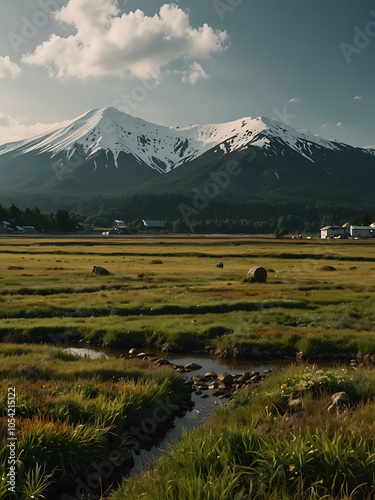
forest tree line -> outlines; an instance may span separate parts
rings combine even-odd
[[[0,221],[4,220],[10,223],[12,227],[28,225],[34,227],[37,232],[73,232],[82,230],[82,221],[86,229],[112,229],[115,219],[125,220],[129,234],[145,231],[142,219],[154,219],[162,221],[164,225],[164,231],[178,233],[189,232],[198,234],[209,233],[225,233],[268,234],[284,227],[290,233],[317,233],[322,226],[347,223],[368,225],[375,221],[375,210],[364,213],[363,209],[343,204],[297,199],[250,199],[211,200],[207,206],[199,207],[191,198],[172,195],[136,195],[125,198],[110,199],[104,198],[86,199],[77,203],[68,210],[57,210],[49,213],[41,212],[38,207],[21,209],[14,204],[8,207],[0,206]]]

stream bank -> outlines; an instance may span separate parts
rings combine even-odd
[[[232,358],[223,358],[201,353],[187,353],[161,352],[152,348],[146,352],[138,352],[133,349],[130,355],[128,350],[104,349],[93,347],[74,347],[64,349],[71,353],[92,358],[97,358],[102,356],[110,358],[121,358],[125,361],[136,358],[145,360],[156,365],[161,364],[183,372],[188,391],[191,396],[191,404],[187,400],[184,407],[177,409],[173,417],[165,421],[158,429],[151,433],[140,423],[137,429],[132,429],[132,436],[128,435],[135,444],[132,448],[132,461],[128,474],[134,475],[148,467],[152,460],[164,454],[169,447],[180,440],[184,430],[194,429],[210,418],[215,409],[222,405],[226,405],[236,391],[240,389],[237,385],[256,387],[266,376],[291,364],[291,360],[283,359],[262,361],[258,360],[240,360]],[[217,387],[210,387],[215,383],[220,383],[224,384]],[[148,427],[153,428],[149,421]],[[219,374],[223,380],[218,380]]]

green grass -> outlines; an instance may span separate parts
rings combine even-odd
[[[92,464],[108,460],[109,454],[117,450],[122,458],[128,456],[132,438],[128,428],[138,428],[164,402],[171,412],[185,395],[181,377],[167,368],[151,367],[139,361],[79,359],[58,349],[85,339],[94,345],[122,348],[156,345],[174,340],[186,350],[210,347],[219,354],[253,357],[254,347],[270,356],[292,356],[301,351],[307,357],[337,359],[375,354],[374,241],[304,240],[234,237],[132,237],[104,238],[1,238],[0,243],[0,364],[1,408],[4,413],[8,384],[17,387],[19,482],[17,486],[20,495],[55,498],[58,484],[74,489],[76,477],[85,477],[92,472]],[[164,460],[143,477],[129,481],[113,498],[214,499],[311,499],[370,500],[369,486],[374,480],[374,372],[332,370],[324,372],[292,368],[267,380],[259,390],[241,393],[228,407],[223,407],[208,425],[188,436]],[[349,412],[339,417],[326,414],[332,391],[346,390],[355,404]],[[259,265],[268,269],[267,283],[249,283],[245,278],[249,268]],[[287,413],[288,399],[302,397],[305,410],[300,418]],[[102,265],[110,270],[110,276],[96,276],[91,273],[92,265]],[[1,417],[0,436],[6,438],[6,418]],[[1,448],[0,463],[5,465],[6,449]],[[224,261],[224,269],[214,267],[217,260]],[[4,493],[4,481],[0,481],[0,498]],[[115,479],[111,474],[103,490]],[[169,417],[160,426],[169,424]]]
[[[220,409],[211,421],[199,429],[185,434],[184,439],[146,472],[124,482],[122,487],[111,496],[111,500],[127,500],[140,498],[187,499],[277,499],[310,500],[323,498],[372,500],[375,477],[375,404],[375,373],[366,371],[350,372],[342,369],[322,370],[315,367],[292,367],[267,379],[260,389],[244,391],[227,406]],[[327,412],[331,394],[344,389],[350,396],[352,405],[350,410],[340,415],[333,415]],[[302,413],[295,415],[288,410],[288,400],[300,397],[304,405]]]
[[[375,267],[373,255],[374,241],[344,241],[251,239],[241,238],[120,238],[109,241],[99,239],[3,239],[0,245],[1,308],[0,315],[0,340],[7,342],[41,342],[64,343],[86,339],[98,345],[125,348],[170,340],[180,343],[182,347],[203,348],[208,342],[213,348],[225,350],[235,347],[245,355],[251,345],[275,346],[292,354],[302,349],[312,356],[330,353],[354,357],[359,353],[374,354],[373,332],[375,321],[375,297],[372,277]],[[244,279],[249,268],[260,264],[270,270],[265,284],[249,283]],[[92,264],[104,264],[113,274],[103,277],[91,275]],[[224,269],[217,269],[214,265],[218,258],[224,261]],[[334,265],[336,272],[323,271],[324,265]],[[152,265],[153,260],[163,261],[162,265]],[[294,344],[290,342],[291,337],[299,340]]]
[[[75,483],[76,479],[83,478],[95,471],[92,464],[104,462],[114,452],[121,455],[123,462],[132,458],[127,445],[132,429],[142,427],[142,422],[152,423],[152,434],[168,426],[177,406],[190,395],[184,388],[182,376],[170,369],[154,366],[142,361],[117,359],[89,359],[71,355],[55,347],[28,345],[0,345],[0,354],[2,361],[0,369],[0,435],[3,443],[0,451],[1,475],[5,478],[7,458],[7,419],[6,415],[8,386],[16,389],[16,414],[18,489],[19,494],[34,491],[52,498],[57,484],[67,492]],[[115,473],[110,482],[116,479]]]

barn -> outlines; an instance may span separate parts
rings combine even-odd
[[[325,239],[333,237],[343,236],[348,234],[347,230],[345,227],[337,225],[329,225],[320,229],[322,239]]]
[[[114,227],[113,229],[114,233],[119,234],[128,234],[127,226],[126,225],[124,221],[122,220],[115,219],[114,222]]]
[[[363,238],[365,239],[370,238],[374,238],[375,236],[375,225],[373,224],[369,226],[363,226],[351,225],[350,228],[350,236],[353,238]]]
[[[146,229],[153,230],[160,230],[164,229],[164,224],[159,220],[150,220],[146,219],[148,220],[142,220],[144,228]]]

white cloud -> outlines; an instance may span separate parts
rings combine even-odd
[[[206,73],[197,61],[208,60],[213,53],[224,50],[227,32],[213,29],[207,23],[195,29],[191,26],[189,14],[173,3],[163,5],[158,13],[148,17],[141,9],[120,15],[117,0],[70,0],[66,6],[55,14],[57,20],[75,27],[76,33],[65,38],[54,34],[36,48],[34,52],[23,56],[23,62],[30,64],[48,68],[50,75],[59,78],[73,77],[82,79],[110,75],[143,79],[159,79],[163,69],[171,62],[182,62],[182,68],[191,63],[190,77],[186,75],[186,70],[179,69],[184,81],[195,83],[201,78],[205,78]]]
[[[297,103],[302,101],[302,99],[298,97],[293,97],[295,98],[292,98],[287,102],[292,103]]]
[[[202,79],[208,79],[208,75],[207,74],[199,63],[195,62],[191,64],[188,70],[183,72],[182,81],[185,83],[189,83],[193,85]]]
[[[20,140],[29,138],[46,132],[56,125],[58,123],[51,123],[47,124],[41,123],[37,123],[30,125],[24,124],[24,118],[20,117],[15,118],[11,116],[4,113],[0,112],[0,132],[1,144]]]
[[[330,123],[323,123],[320,127],[322,129],[324,129],[332,126],[331,125]],[[343,122],[340,122],[340,121],[335,124],[335,127],[340,128],[342,128],[344,126]]]
[[[354,100],[361,100],[364,98],[361,96],[356,96],[355,95]]]
[[[22,71],[20,67],[15,63],[10,60],[9,56],[5,56],[5,57],[0,56],[0,79],[7,79],[5,78],[15,79]]]
[[[15,123],[16,123],[14,119],[8,115],[1,112],[0,113],[0,128],[3,127],[10,127],[15,125]]]

